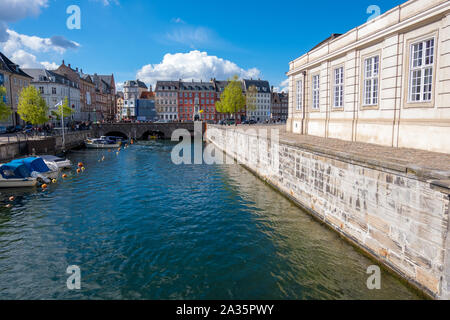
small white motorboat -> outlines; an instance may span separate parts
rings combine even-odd
[[[53,163],[55,163],[59,169],[70,169],[72,168],[72,164],[70,160],[68,159],[55,156],[51,155],[41,155],[43,156],[38,156],[41,157],[43,159],[46,164]]]
[[[122,145],[119,143],[114,143],[105,139],[99,138],[101,139],[89,139],[85,141],[85,144],[87,148],[92,149],[109,149],[118,148]]]

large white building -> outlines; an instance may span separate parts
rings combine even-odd
[[[155,105],[157,113],[158,113],[159,119],[167,121],[178,121],[178,94],[180,89],[180,85],[181,81],[157,81],[155,90],[156,96],[155,101]]]
[[[148,90],[148,87],[142,81],[138,80],[132,80],[124,82],[123,92],[124,98],[121,117],[124,118],[132,118],[136,117],[136,113],[137,101],[141,95],[141,93]]]
[[[254,120],[258,122],[265,122],[271,120],[271,89],[268,81],[262,80],[244,79],[243,82],[244,92],[249,100],[253,101],[253,105],[251,110],[247,108],[246,115],[248,120]]]
[[[43,69],[24,69],[26,73],[33,77],[31,84],[38,90],[46,102],[51,112],[58,109],[54,106],[67,98],[70,106],[74,112],[71,117],[75,121],[81,120],[80,97],[80,89],[77,83],[72,82],[67,78],[51,71]]]
[[[286,130],[301,134],[306,134],[352,141],[358,141],[396,147],[416,148],[440,152],[450,153],[450,56],[450,2],[446,0],[411,0],[388,11],[377,18],[349,31],[342,35],[335,34],[305,54],[291,62],[289,68],[289,117]]]

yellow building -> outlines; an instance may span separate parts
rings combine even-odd
[[[3,121],[2,125],[11,125],[24,124],[17,113],[17,109],[19,100],[20,93],[22,89],[30,85],[31,80],[32,82],[32,77],[28,75],[20,69],[18,65],[14,63],[10,60],[4,55],[0,51],[0,86],[5,86],[7,93],[6,100],[6,104],[10,106],[12,113],[9,120]]]

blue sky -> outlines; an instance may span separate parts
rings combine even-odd
[[[281,87],[290,61],[303,54],[332,33],[343,33],[365,22],[370,15],[366,11],[371,4],[379,6],[382,14],[405,0],[293,1],[200,1],[86,0],[79,1],[51,0],[14,0],[20,3],[20,10],[12,5],[13,0],[0,0],[0,27],[8,31],[8,40],[0,43],[0,49],[22,65],[34,67],[44,64],[50,68],[61,63],[62,59],[88,73],[114,74],[117,82],[121,82],[139,77],[148,83],[164,78],[195,78],[207,80],[212,76],[222,78],[237,72],[242,76],[252,76],[267,79],[274,86]],[[81,8],[81,30],[69,30],[66,26],[66,8],[74,3]]]

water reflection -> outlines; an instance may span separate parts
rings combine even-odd
[[[277,279],[277,286],[283,292],[284,298],[309,299],[412,299],[418,298],[413,291],[403,286],[397,278],[382,270],[382,290],[367,290],[366,283],[368,276],[366,272],[367,268],[375,263],[361,254],[337,234],[300,209],[249,172],[237,165],[228,165],[220,167],[225,175],[224,181],[229,180],[231,185],[235,186],[238,196],[247,202],[253,208],[255,225],[273,244],[278,259],[270,262],[271,275]]]
[[[7,299],[378,299],[411,299],[417,296],[390,275],[383,274],[381,291],[369,291],[366,287],[366,267],[372,263],[335,234],[310,217],[239,165],[175,165],[169,160],[173,144],[164,142],[152,142],[133,146],[117,154],[92,150],[74,152],[70,156],[73,163],[84,162],[86,171],[78,176],[73,170],[67,178],[43,192],[37,189],[25,190],[0,190],[0,298]],[[80,265],[82,276],[80,292],[66,289],[66,268],[70,265]],[[16,197],[12,208],[4,208],[10,194]],[[99,161],[105,155],[105,162]]]

